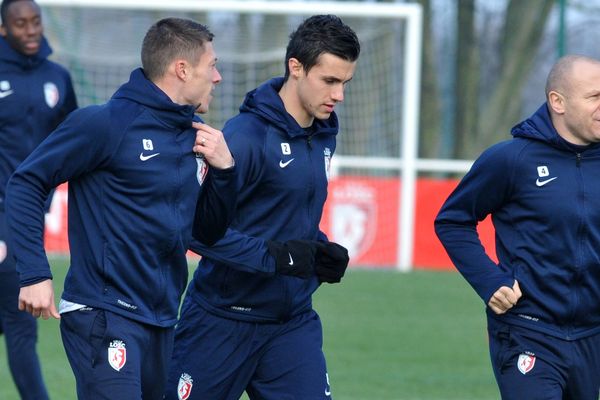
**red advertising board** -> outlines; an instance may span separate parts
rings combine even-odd
[[[351,265],[364,266],[379,268],[392,268],[397,264],[398,250],[400,179],[394,178],[338,177],[329,184],[329,194],[321,224],[321,228],[331,240],[338,242],[348,248],[351,258]],[[442,204],[457,184],[458,180],[445,180],[420,178],[417,183],[414,237],[413,264],[414,268],[453,269],[452,263],[435,235],[433,222]],[[486,219],[478,227],[481,240],[490,253],[494,254],[494,233],[490,220]]]
[[[329,183],[328,197],[321,223],[321,229],[327,234],[329,239],[343,245],[348,249],[352,265],[358,265],[376,267],[392,267],[397,260],[398,236],[399,190],[400,183],[399,179],[385,178],[380,179],[353,177],[338,177]]]

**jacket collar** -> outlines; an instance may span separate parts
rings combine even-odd
[[[33,69],[46,60],[52,52],[52,50],[45,37],[42,37],[39,51],[35,55],[29,56],[22,54],[9,45],[5,38],[0,36],[0,62],[17,66],[22,69]]]

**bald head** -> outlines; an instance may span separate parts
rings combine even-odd
[[[573,79],[577,77],[576,68],[586,64],[593,64],[600,67],[600,61],[589,57],[578,55],[568,55],[559,59],[552,68],[549,74],[546,83],[545,92],[547,99],[550,91],[555,91],[567,95],[570,93]]]
[[[548,109],[554,127],[560,136],[572,144],[581,145],[587,145],[600,142],[600,61],[587,57],[575,55],[569,55],[558,60],[549,74],[546,86],[546,93]]]

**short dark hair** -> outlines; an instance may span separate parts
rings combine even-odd
[[[201,56],[204,51],[204,43],[211,42],[214,36],[205,25],[196,22],[188,19],[170,17],[160,20],[151,26],[144,38],[142,46],[141,55],[142,66],[145,74],[148,79],[153,80],[160,78],[165,74],[170,63],[177,58],[182,58],[187,60],[193,65],[197,65]]]
[[[358,59],[360,52],[360,44],[355,32],[338,17],[334,15],[316,15],[310,17],[302,22],[294,32],[290,35],[290,40],[287,47],[285,61],[285,78],[287,79],[289,75],[289,67],[288,62],[290,58],[296,58],[302,65],[306,73],[317,63],[320,55],[324,53],[328,53],[336,56],[348,61],[354,62]]]
[[[0,18],[2,22],[2,24],[6,24],[7,12],[9,6],[13,3],[20,1],[30,1],[34,3],[35,3],[35,0],[3,0],[0,6]]]

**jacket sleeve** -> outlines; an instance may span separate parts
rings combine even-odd
[[[77,101],[72,82],[70,74],[64,69],[64,74],[66,83],[66,87],[65,100],[60,110],[60,115],[55,126],[54,126],[49,130],[54,130],[65,120],[68,115],[78,107]],[[45,211],[49,212],[53,195],[55,189],[53,188],[49,194],[47,200],[45,204]]]
[[[237,196],[236,177],[236,167],[234,166],[224,170],[220,170],[210,167],[207,179],[204,184],[200,192],[196,206],[192,234],[194,239],[204,244],[209,246],[214,244],[223,237],[234,216]]]
[[[486,150],[481,156],[444,203],[435,220],[435,230],[437,235],[455,266],[486,304],[496,290],[503,286],[513,287],[514,277],[502,271],[486,253],[477,233],[477,224],[500,208],[509,200],[510,192],[511,173],[514,169],[514,161],[512,164],[505,148],[507,141]]]
[[[237,116],[227,122],[223,129],[229,148],[235,160],[235,172],[232,186],[227,189],[235,192],[238,199],[252,196],[250,185],[254,183],[260,183],[264,161],[264,140],[262,134],[256,134],[262,127],[250,121],[243,116]],[[230,267],[253,273],[262,273],[273,274],[275,270],[275,261],[269,252],[265,239],[250,236],[243,232],[231,228],[226,230],[224,236],[210,247],[198,241],[198,235],[194,235],[196,240],[191,242],[191,250],[216,262],[225,263]],[[207,200],[207,208],[211,207]],[[235,205],[232,214],[236,212]]]
[[[225,234],[224,237],[211,246],[207,246],[195,240],[192,241],[190,249],[196,253],[213,261],[226,264],[235,269],[251,273],[260,273],[272,275],[276,272],[275,259],[270,255],[268,248],[264,239],[249,236],[232,229],[228,229]]]
[[[11,177],[7,185],[6,208],[6,216],[20,278],[21,286],[26,286],[52,276],[44,248],[44,203],[52,189],[65,181],[74,179],[88,171],[93,170],[109,157],[110,143],[115,143],[106,136],[108,129],[99,125],[107,118],[94,118],[89,109],[85,111],[80,110],[73,113],[32,152],[17,169]]]

